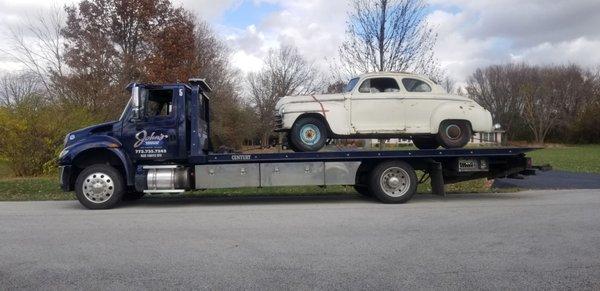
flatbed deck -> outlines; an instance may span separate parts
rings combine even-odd
[[[497,148],[473,148],[451,149],[421,150],[394,150],[372,151],[355,150],[343,151],[300,152],[260,153],[209,154],[205,156],[207,164],[249,163],[260,162],[309,162],[316,161],[323,162],[346,161],[360,161],[374,159],[422,159],[482,157],[492,158],[495,157],[518,156],[537,149],[536,148],[518,147],[499,147]]]

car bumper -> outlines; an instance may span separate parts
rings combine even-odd
[[[286,130],[282,127],[284,126],[283,121],[283,117],[280,115],[275,115],[275,132],[282,132]]]
[[[73,190],[71,186],[71,181],[72,167],[68,165],[66,166],[59,166],[59,177],[60,186],[63,191],[68,192]]]

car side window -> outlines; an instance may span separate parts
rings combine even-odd
[[[149,90],[148,95],[146,110],[146,116],[150,118],[157,117],[166,117],[170,116],[172,112],[173,98],[173,90]]]
[[[399,86],[396,80],[392,78],[372,78],[364,81],[359,88],[359,93],[373,93],[394,92],[399,92],[400,90]]]
[[[431,92],[432,90],[431,86],[422,80],[410,78],[403,78],[402,82],[407,92]]]

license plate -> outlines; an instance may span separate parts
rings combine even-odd
[[[461,158],[459,159],[458,160],[458,168],[459,172],[483,172],[488,171],[488,164],[487,159],[483,158]]]

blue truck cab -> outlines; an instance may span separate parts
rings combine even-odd
[[[213,154],[210,139],[210,119],[209,94],[211,89],[204,79],[190,79],[188,83],[162,84],[130,84],[127,88],[131,93],[131,99],[118,120],[88,127],[69,133],[65,138],[64,148],[59,157],[60,183],[63,191],[74,191],[81,204],[90,209],[103,209],[115,207],[121,200],[141,198],[144,194],[181,193],[186,191],[221,188],[317,185],[353,185],[359,193],[377,198],[385,203],[402,203],[408,201],[416,193],[417,179],[415,170],[422,170],[430,176],[433,189],[442,194],[444,184],[480,178],[511,177],[521,174],[533,174],[531,163],[525,156],[529,148],[503,148],[395,151],[339,151],[308,153],[287,152],[264,154]]]

